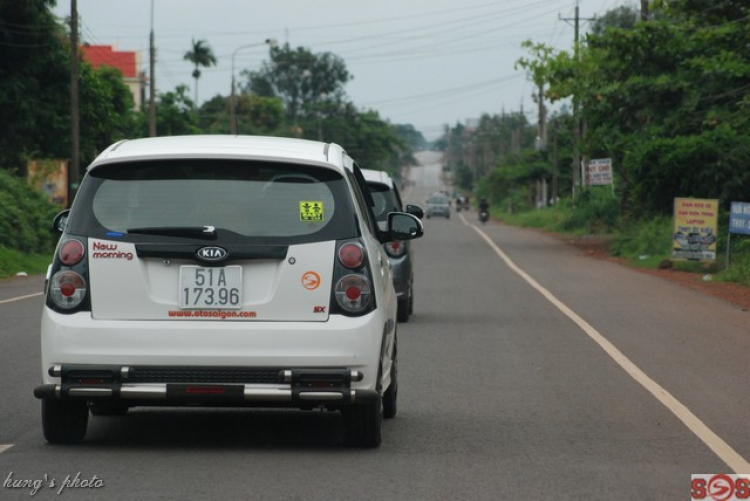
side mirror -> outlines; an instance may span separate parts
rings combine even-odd
[[[424,213],[423,209],[418,206],[414,205],[407,205],[406,208],[406,213],[412,214],[413,215],[420,219],[423,219],[424,215]]]
[[[409,240],[421,237],[423,234],[423,224],[415,215],[399,212],[388,213],[388,233],[391,240]]]
[[[70,210],[68,209],[57,214],[53,220],[52,226],[52,230],[60,233],[64,232],[66,228]]]

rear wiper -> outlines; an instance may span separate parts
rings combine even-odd
[[[197,226],[193,227],[150,227],[130,228],[126,231],[131,234],[142,234],[167,236],[188,237],[213,240],[217,238],[216,228],[213,226]]]

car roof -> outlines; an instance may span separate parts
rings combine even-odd
[[[394,182],[390,175],[383,171],[374,170],[370,169],[360,169],[365,179],[369,183],[378,183],[386,185],[391,189],[394,187]]]
[[[99,165],[132,160],[159,159],[199,158],[248,159],[274,161],[287,161],[317,165],[333,168],[343,173],[344,167],[351,168],[352,162],[341,147],[335,144],[294,138],[230,135],[192,135],[188,136],[170,136],[124,140],[110,146],[96,158],[89,168],[94,168]]]

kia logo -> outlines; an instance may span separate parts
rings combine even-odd
[[[196,252],[197,257],[201,260],[206,261],[212,261],[212,262],[224,260],[228,256],[228,252],[224,249],[220,247],[203,247]]]

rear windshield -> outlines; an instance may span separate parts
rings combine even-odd
[[[433,204],[439,205],[444,204],[449,204],[449,200],[447,197],[441,196],[432,196],[428,199],[428,203]]]
[[[295,243],[356,237],[357,228],[346,182],[340,174],[330,169],[281,163],[222,160],[165,160],[112,164],[95,169],[87,175],[77,199],[67,228],[67,232],[105,237],[113,234],[136,241],[153,240],[153,235],[139,235],[136,230],[146,228],[177,228],[213,226],[220,235]]]
[[[395,191],[391,189],[386,185],[378,183],[368,183],[368,187],[374,201],[373,211],[378,222],[386,221],[388,213],[401,211],[400,202]]]

